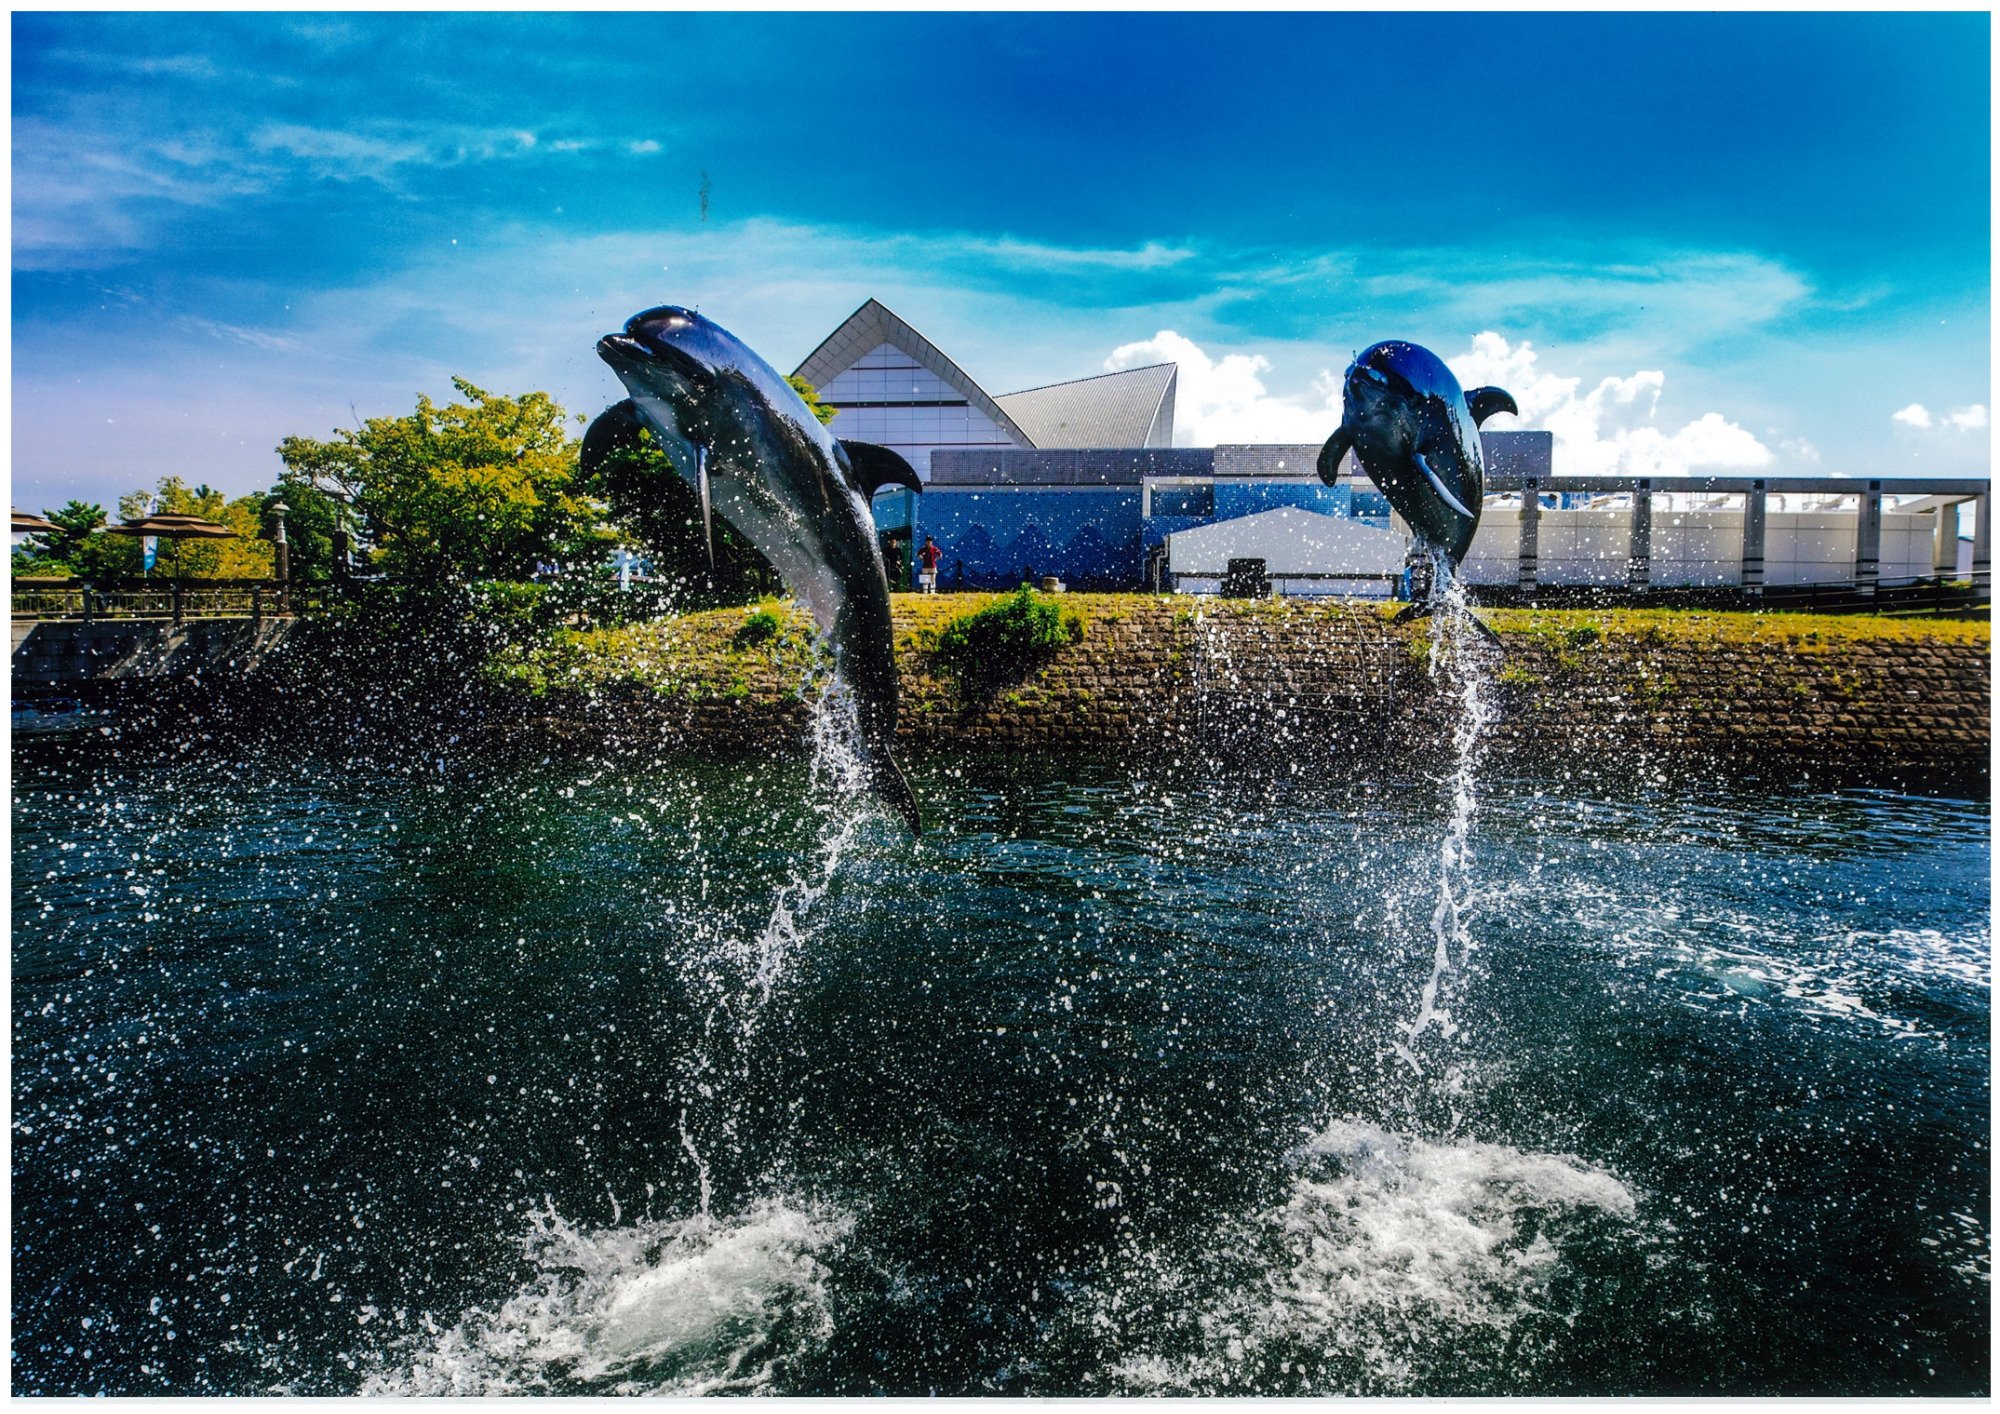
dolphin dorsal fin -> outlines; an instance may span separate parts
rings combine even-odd
[[[1496,413],[1504,412],[1518,416],[1519,410],[1514,398],[1503,389],[1495,386],[1483,386],[1466,392],[1465,396],[1468,407],[1476,427]]]
[[[1319,477],[1328,486],[1336,485],[1340,465],[1353,445],[1352,435],[1343,424],[1328,439],[1319,453],[1317,467]]]
[[[587,477],[594,475],[605,459],[616,452],[640,447],[645,428],[633,399],[626,399],[610,406],[591,423],[584,436],[580,452],[580,471]]]
[[[899,454],[888,448],[876,444],[842,439],[838,444],[847,454],[846,472],[851,485],[865,496],[872,498],[883,486],[895,484],[917,492],[922,492],[922,484],[911,465]]]

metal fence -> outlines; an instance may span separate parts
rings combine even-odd
[[[276,581],[247,579],[170,581],[148,580],[83,581],[70,579],[15,578],[12,583],[11,614],[14,619],[80,621],[158,619],[180,624],[190,619],[245,618],[254,620],[293,614],[317,601],[317,591]]]

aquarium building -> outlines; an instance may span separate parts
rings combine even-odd
[[[869,299],[795,369],[839,413],[833,428],[842,437],[889,446],[906,457],[926,485],[921,497],[895,490],[876,499],[876,518],[906,575],[926,535],[942,548],[941,583],[946,588],[1000,588],[1051,575],[1076,588],[1132,588],[1163,581],[1169,535],[1284,508],[1361,524],[1385,541],[1392,535],[1388,503],[1365,484],[1325,487],[1314,472],[1317,446],[1176,448],[1173,439],[1177,365],[1161,364],[992,395],[947,354],[879,301]],[[1492,454],[1545,465],[1548,434],[1503,432],[1486,438]]]
[[[1382,496],[1352,468],[1331,488],[1317,477],[1318,445],[1173,446],[1176,364],[1161,364],[994,395],[897,314],[870,298],[796,368],[838,412],[835,435],[893,447],[916,468],[925,492],[887,491],[874,504],[896,582],[909,584],[926,535],[941,547],[940,588],[997,589],[1053,575],[1071,588],[1215,590],[1233,559],[1263,559],[1274,587],[1285,593],[1388,594],[1410,539]],[[1472,583],[1532,589],[1539,585],[1714,586],[1883,585],[1957,576],[1987,586],[1991,513],[1988,482],[1792,478],[1554,477],[1552,434],[1538,431],[1483,431],[1488,501],[1463,571]]]

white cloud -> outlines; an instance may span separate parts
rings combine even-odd
[[[1477,333],[1469,351],[1447,361],[1464,386],[1497,385],[1510,391],[1520,408],[1519,426],[1554,433],[1554,468],[1561,474],[1681,475],[1693,472],[1763,468],[1774,460],[1774,453],[1752,433],[1717,412],[1708,412],[1670,432],[1655,422],[1666,379],[1663,370],[1640,370],[1626,377],[1606,376],[1584,393],[1582,377],[1560,375],[1543,369],[1530,341],[1513,344],[1496,332]]]
[[[627,146],[629,152],[634,155],[649,155],[659,153],[662,149],[661,143],[653,139],[643,139],[629,142]]]
[[[450,125],[379,125],[374,133],[292,124],[270,124],[251,135],[250,144],[261,153],[285,155],[299,161],[317,176],[345,180],[361,178],[388,185],[404,167],[444,167],[522,155],[535,149],[539,141],[534,133],[520,130],[479,129]]]
[[[1555,251],[1533,256],[1468,247],[1421,248],[1397,247],[1345,249],[1237,274],[1229,280],[1230,297],[1252,303],[1310,304],[1331,291],[1349,308],[1369,309],[1388,317],[1388,327],[1409,331],[1515,327],[1560,336],[1569,342],[1645,351],[1643,357],[1685,356],[1718,339],[1735,337],[1811,306],[1816,292],[1804,274],[1765,256],[1743,252],[1593,248],[1585,255]]]
[[[1272,396],[1262,381],[1273,365],[1260,354],[1229,353],[1214,359],[1192,341],[1172,330],[1162,330],[1150,339],[1121,345],[1103,362],[1106,372],[1167,362],[1179,365],[1175,403],[1176,443],[1203,447],[1226,443],[1321,443],[1340,422],[1340,387],[1330,371],[1324,371],[1314,387],[1324,401],[1315,407]]]
[[[1051,272],[1070,270],[1117,270],[1150,271],[1176,265],[1195,257],[1192,248],[1171,247],[1152,240],[1134,248],[1066,247],[1007,238],[991,240],[968,239],[963,244],[969,253],[985,255],[1002,264]]]
[[[1984,404],[1974,404],[1943,413],[1933,413],[1922,403],[1913,403],[1891,414],[1893,422],[1908,428],[1943,432],[1958,431],[1978,431],[1986,428],[1989,422],[1988,409]]]

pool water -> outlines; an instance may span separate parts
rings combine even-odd
[[[805,766],[351,757],[333,749],[145,763],[87,735],[14,739],[13,1307],[16,1393],[563,1393],[1984,1394],[1989,1388],[1989,822],[1984,802],[1883,792],[1592,786],[1483,773],[1460,867],[1462,917],[1440,967],[1436,915],[1454,783],[1368,765],[1310,773],[932,757],[911,771],[934,831],[914,846],[891,819]]]

